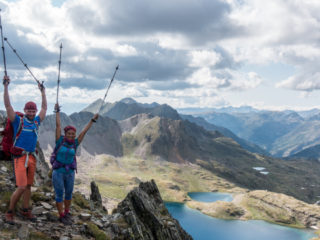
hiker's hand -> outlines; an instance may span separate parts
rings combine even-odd
[[[9,76],[4,76],[3,80],[3,84],[4,86],[8,86],[10,84],[10,80]]]
[[[54,107],[54,111],[55,113],[60,112],[60,107],[58,103],[56,103]]]
[[[99,114],[97,112],[93,117],[92,119],[97,120],[99,116]]]
[[[45,88],[43,84],[43,81],[42,83],[38,82],[38,87],[42,93],[43,91],[44,93]]]

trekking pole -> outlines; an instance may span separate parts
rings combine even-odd
[[[61,42],[60,48],[60,52],[59,63],[58,61],[59,65],[58,74],[57,86],[57,90],[56,103],[58,104],[59,87],[60,83],[60,75],[61,61],[62,46],[62,44]]]
[[[12,49],[15,54],[19,59],[24,66],[29,72],[37,83],[39,84],[41,88],[44,88],[43,84],[44,82],[43,80],[41,84],[40,81],[36,78],[27,65],[22,59],[17,52],[16,49],[15,50],[9,42],[7,38],[5,37],[4,39],[7,43],[11,49]]]
[[[7,75],[6,62],[5,51],[4,44],[3,31],[2,27],[1,14],[1,8],[0,10],[0,25],[1,33],[2,49],[3,58],[4,68],[4,73],[6,77]]]
[[[97,113],[100,113],[101,110],[105,100],[107,96],[109,90],[116,74],[117,70],[119,69],[119,65],[118,64],[113,75],[110,82],[106,92],[102,101],[99,109]]]

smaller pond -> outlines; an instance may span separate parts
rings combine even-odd
[[[191,192],[187,195],[192,199],[201,202],[209,202],[222,201],[231,202],[233,199],[232,195],[227,193],[209,192]]]

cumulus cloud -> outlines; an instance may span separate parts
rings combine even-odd
[[[254,71],[242,72],[241,67],[247,64],[285,63],[299,70],[283,81],[276,84],[277,87],[306,91],[311,91],[319,88],[318,72],[320,59],[319,37],[320,19],[319,15],[320,5],[317,1],[297,1],[271,0],[267,1],[245,0],[194,0],[186,1],[182,0],[154,2],[146,0],[137,0],[134,4],[128,0],[121,1],[109,0],[66,0],[59,7],[53,6],[51,0],[22,0],[12,1],[2,0],[0,4],[5,34],[34,73],[39,80],[44,80],[49,92],[54,90],[56,84],[59,52],[59,44],[63,43],[61,74],[61,87],[71,96],[63,100],[72,102],[76,98],[89,101],[92,97],[104,90],[113,73],[115,66],[120,63],[120,69],[116,77],[117,89],[130,96],[135,96],[142,99],[156,97],[164,99],[175,99],[176,104],[206,104],[212,101],[220,104],[229,102],[212,89],[227,91],[243,91],[261,86],[262,77]],[[34,86],[33,80],[10,49],[6,46],[9,74],[15,84]]]
[[[237,71],[229,70],[212,70],[209,68],[201,68],[192,75],[188,80],[192,84],[196,84],[200,87],[201,86],[206,86],[206,88],[243,91],[248,89],[255,88],[262,83],[262,78],[258,74],[253,72],[245,73],[241,73]]]

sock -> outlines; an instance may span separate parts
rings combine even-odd
[[[59,213],[61,219],[62,218],[66,215],[63,213]]]
[[[69,213],[71,211],[69,209],[65,209],[64,213],[65,215]]]

